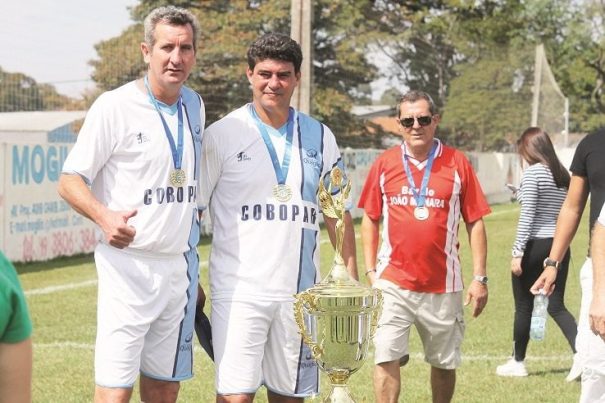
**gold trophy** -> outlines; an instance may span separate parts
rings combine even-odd
[[[382,305],[382,295],[380,290],[362,286],[348,274],[342,255],[342,249],[344,234],[344,205],[351,188],[350,180],[343,186],[342,170],[335,168],[330,175],[330,183],[327,190],[321,180],[318,193],[319,201],[324,215],[336,219],[336,243],[334,264],[329,274],[319,283],[307,290],[295,295],[294,312],[296,321],[303,339],[310,349],[319,366],[328,376],[332,386],[330,393],[323,402],[354,402],[347,386],[348,378],[361,367],[367,355],[371,339],[374,334]],[[337,197],[332,196],[332,186],[340,188],[340,193]]]

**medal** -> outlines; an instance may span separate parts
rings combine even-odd
[[[405,173],[409,183],[416,206],[413,212],[414,217],[418,220],[423,221],[429,218],[429,211],[425,204],[428,185],[432,167],[438,143],[436,141],[430,150],[424,172],[421,184],[420,189],[417,189],[408,161],[408,156],[405,151],[404,144],[402,144],[402,160]]]
[[[176,169],[170,173],[170,181],[173,186],[178,187],[182,187],[186,182],[186,175],[184,170],[180,169]]]
[[[258,116],[252,104],[250,104],[249,111],[254,120],[264,142],[273,166],[277,182],[272,191],[273,197],[280,202],[286,202],[291,199],[293,193],[292,189],[286,182],[290,164],[294,127],[294,110],[290,108],[287,122],[286,143],[284,152],[283,163],[280,164],[275,148],[264,125]]]
[[[183,154],[183,123],[182,100],[180,96],[177,104],[178,120],[177,141],[176,145],[172,133],[165,120],[160,110],[158,103],[153,94],[149,85],[148,78],[146,75],[143,81],[148,92],[148,95],[161,120],[172,154],[174,169],[169,176],[169,180],[172,185],[176,187],[182,187],[186,182],[186,176],[185,172],[182,168],[181,170]]]
[[[414,217],[418,220],[423,221],[429,218],[429,211],[427,207],[423,206],[420,207],[416,207],[414,210]]]
[[[282,202],[286,202],[290,200],[292,196],[292,190],[290,186],[286,184],[278,184],[273,187],[273,195],[278,201]]]

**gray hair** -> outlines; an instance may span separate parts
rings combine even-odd
[[[398,117],[400,117],[400,108],[403,103],[414,103],[421,100],[425,100],[429,105],[429,110],[432,116],[437,113],[437,109],[435,104],[433,100],[429,94],[423,91],[415,90],[411,90],[403,95],[399,100],[397,110]]]
[[[189,11],[183,8],[172,6],[164,6],[153,9],[147,16],[144,21],[144,35],[145,41],[151,49],[155,44],[155,29],[158,23],[162,22],[171,25],[181,26],[189,24],[191,26],[193,33],[193,46],[195,51],[196,49],[197,39],[200,28],[197,18]]]

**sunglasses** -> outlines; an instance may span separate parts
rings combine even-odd
[[[403,118],[399,119],[399,121],[403,127],[408,128],[414,127],[414,123],[416,119],[417,120],[419,125],[423,127],[426,126],[430,125],[434,117],[430,116],[420,116],[418,117],[413,117]]]

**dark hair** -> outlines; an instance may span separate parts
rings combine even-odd
[[[414,103],[421,100],[424,100],[428,102],[431,115],[435,115],[437,112],[435,104],[433,100],[429,94],[425,92],[417,90],[411,90],[403,95],[399,100],[397,106],[397,113],[398,119],[400,116],[400,108],[403,103]]]
[[[189,11],[183,8],[172,6],[162,6],[151,11],[144,20],[144,33],[145,41],[152,49],[155,44],[155,30],[158,23],[162,22],[171,25],[181,26],[189,24],[191,26],[193,35],[193,46],[196,51],[197,38],[200,30],[200,27],[196,17]]]
[[[267,33],[255,40],[250,46],[247,52],[247,59],[249,68],[253,70],[257,62],[269,59],[284,61],[293,63],[295,69],[295,73],[299,73],[303,58],[301,49],[298,43],[292,39],[287,35],[279,33]]]
[[[553,176],[556,186],[560,188],[569,188],[570,178],[569,173],[561,163],[556,154],[549,134],[538,127],[529,127],[523,133],[517,142],[518,152],[522,158],[530,164],[541,163],[547,166],[550,170]]]

